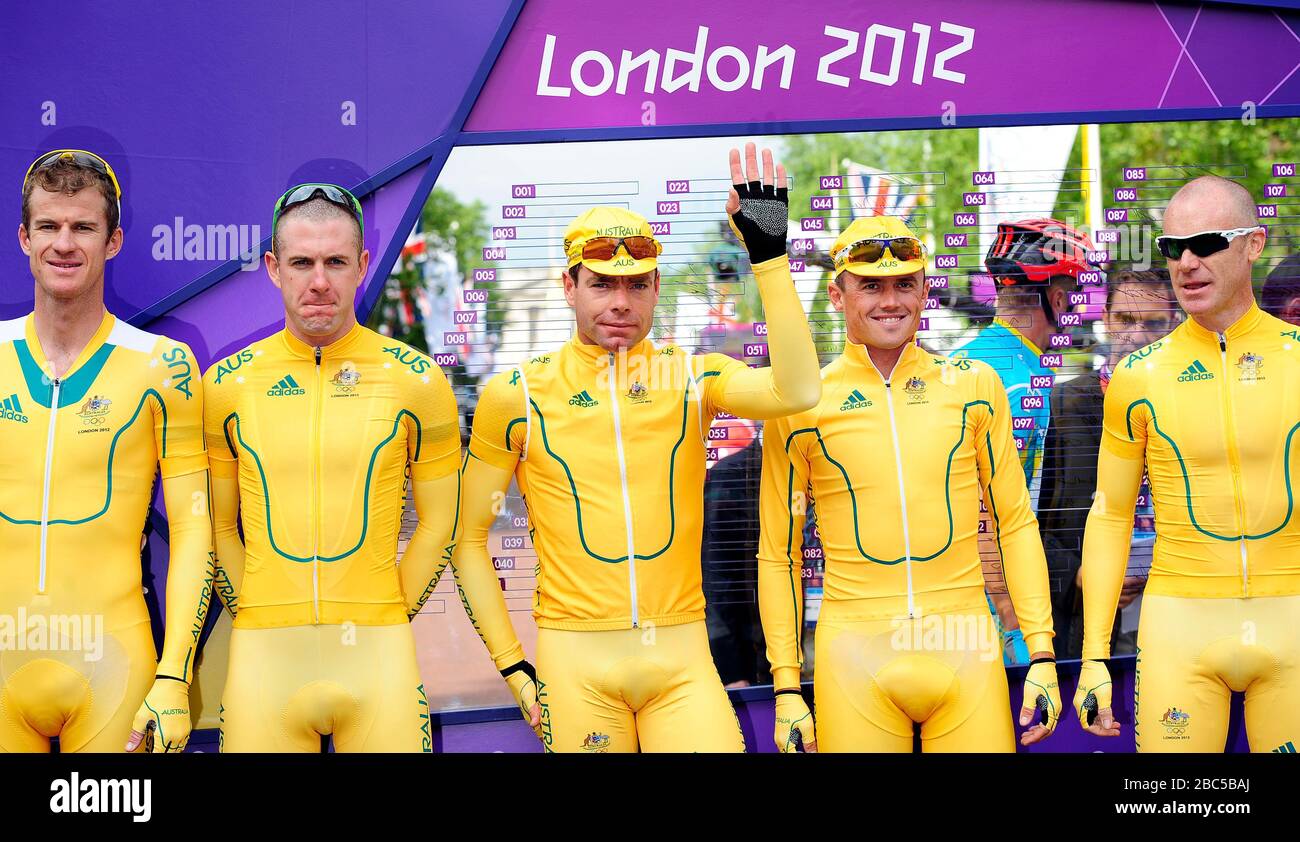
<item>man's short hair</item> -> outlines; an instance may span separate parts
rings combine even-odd
[[[318,196],[308,201],[291,206],[279,215],[272,233],[272,251],[278,259],[281,249],[280,228],[289,217],[319,222],[337,218],[343,218],[351,221],[355,229],[357,237],[357,252],[359,256],[364,247],[363,236],[360,222],[356,216],[341,206]]]
[[[51,165],[34,170],[27,179],[22,191],[22,225],[29,230],[31,218],[30,197],[38,186],[46,191],[66,194],[70,196],[89,187],[97,188],[104,199],[107,224],[107,234],[109,238],[120,225],[120,212],[115,188],[108,176],[90,167],[84,166],[69,157],[61,157]]]
[[[1146,286],[1154,292],[1158,292],[1167,298],[1174,299],[1174,295],[1168,270],[1156,268],[1145,270],[1137,270],[1129,268],[1123,268],[1112,272],[1107,275],[1106,308],[1111,305],[1114,295],[1120,286],[1138,284]]]
[[[1269,274],[1261,290],[1261,307],[1271,315],[1278,316],[1289,302],[1300,295],[1300,254],[1294,254],[1281,261]]]

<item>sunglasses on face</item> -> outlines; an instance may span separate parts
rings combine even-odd
[[[337,185],[322,183],[306,183],[291,188],[277,200],[273,215],[273,229],[278,220],[279,216],[292,207],[312,200],[318,197],[342,207],[355,217],[364,230],[362,209],[359,200],[349,191]]]
[[[64,149],[47,152],[36,159],[29,167],[24,177],[23,188],[25,193],[27,184],[34,172],[52,167],[59,161],[65,159],[70,159],[80,166],[91,169],[107,177],[112,184],[116,198],[120,206],[121,192],[120,185],[113,169],[104,159],[94,153],[83,150]]]
[[[581,256],[583,260],[605,261],[612,260],[621,246],[632,259],[639,260],[655,257],[662,251],[659,243],[653,237],[637,235],[623,238],[609,237],[593,237],[583,243]]]
[[[1166,259],[1177,260],[1188,250],[1198,257],[1204,258],[1228,248],[1232,240],[1251,233],[1265,230],[1261,225],[1224,230],[1210,230],[1184,236],[1161,235],[1156,238],[1157,249]]]
[[[877,263],[887,250],[899,261],[909,261],[921,257],[924,252],[924,245],[916,238],[903,237],[887,239],[867,239],[855,242],[843,248],[832,257],[837,267],[858,263]]]

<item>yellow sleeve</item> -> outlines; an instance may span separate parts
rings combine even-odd
[[[460,478],[457,472],[433,480],[413,481],[413,494],[418,523],[399,563],[399,573],[408,611],[408,618],[414,618],[437,585],[444,570],[451,561],[456,544],[460,498]]]
[[[208,448],[213,539],[215,555],[214,587],[219,598],[232,617],[236,615],[244,565],[244,547],[238,529],[239,504],[238,453],[234,440],[233,421],[229,420],[233,411],[232,396],[228,389],[214,382],[216,367],[215,363],[204,376],[204,434]]]
[[[461,442],[458,409],[453,391],[443,371],[435,366],[429,370],[427,384],[416,378],[411,385],[408,406],[408,415],[404,417],[408,431],[408,453],[414,481],[432,480],[454,474],[459,466]]]
[[[523,387],[519,384],[520,373],[513,369],[494,376],[483,389],[474,413],[469,449],[471,456],[512,474],[520,457],[527,426],[525,412]]]
[[[1040,533],[1013,438],[1010,405],[1004,386],[995,371],[987,364],[974,362],[977,380],[977,399],[986,405],[971,408],[982,419],[976,423],[976,455],[980,482],[992,523],[1009,595],[1030,653],[1054,651],[1049,578]]]
[[[192,679],[195,657],[210,601],[213,579],[213,559],[207,464],[203,433],[203,391],[200,379],[196,376],[182,379],[175,377],[162,388],[154,419],[159,451],[163,495],[169,530],[169,558],[166,589],[166,612],[163,650],[157,673],[188,681]],[[187,346],[179,343],[161,353],[170,369],[183,361],[194,367],[192,354]]]
[[[821,399],[820,367],[809,324],[795,290],[789,270],[788,258],[784,255],[753,266],[765,314],[770,367],[756,369],[720,354],[705,354],[696,365],[696,377],[700,384],[706,413],[711,417],[721,410],[740,417],[763,420],[809,410]]]
[[[399,563],[399,574],[409,616],[414,618],[435,587],[454,550],[459,509],[459,480],[457,469],[460,459],[460,431],[458,410],[453,391],[441,369],[435,367],[430,370],[427,383],[415,378],[408,381],[408,413],[403,419],[407,428],[407,444],[417,525]]]
[[[1097,463],[1097,486],[1086,524],[1083,547],[1082,577],[1084,612],[1084,638],[1082,657],[1089,660],[1103,660],[1109,657],[1111,634],[1129,558],[1135,505],[1143,477],[1149,405],[1140,399],[1143,389],[1142,377],[1135,371],[1120,367],[1116,369],[1105,395],[1102,434]]]
[[[513,371],[495,376],[483,390],[474,415],[470,447],[461,475],[460,536],[453,556],[452,565],[459,594],[467,615],[499,671],[524,660],[524,653],[510,620],[501,587],[487,547],[489,531],[496,518],[507,492],[518,461],[523,425],[511,423],[523,416],[522,392]]]
[[[758,550],[758,597],[761,621],[775,690],[800,688],[802,659],[801,636],[803,611],[802,570],[802,536],[806,519],[809,467],[803,446],[807,436],[790,436],[794,419],[782,418],[766,424],[763,433],[763,456],[759,503],[760,517],[760,534]]]

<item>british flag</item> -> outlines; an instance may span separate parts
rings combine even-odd
[[[845,161],[845,184],[850,202],[852,218],[887,215],[899,217],[906,221],[917,204],[919,196],[926,190],[926,185],[911,184],[906,174],[888,173],[850,161]]]

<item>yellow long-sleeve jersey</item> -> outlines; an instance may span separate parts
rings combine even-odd
[[[802,539],[809,490],[816,503],[816,519],[825,558],[824,612],[840,619],[897,620],[984,605],[984,584],[977,544],[982,491],[1004,562],[1005,579],[1031,651],[1051,651],[1052,630],[1046,562],[1013,438],[1009,402],[999,376],[984,362],[943,358],[909,343],[887,381],[874,366],[864,346],[847,342],[843,353],[823,370],[822,400],[815,408],[766,425],[760,497],[759,602],[775,687],[797,687],[801,673]]]
[[[156,474],[160,467],[170,533],[166,645],[159,672],[189,681],[211,587],[211,541],[199,371],[187,345],[137,329],[105,312],[98,328],[69,370],[51,378],[31,316],[0,323],[0,423],[5,447],[0,448],[0,546],[4,547],[4,563],[0,564],[0,612],[12,616],[19,607],[31,614],[102,616],[109,632],[150,621],[142,590],[140,547]]]
[[[1108,658],[1110,633],[1128,558],[1134,507],[1145,465],[1155,508],[1156,539],[1146,593],[1197,599],[1300,595],[1300,515],[1296,514],[1295,484],[1300,474],[1300,330],[1253,307],[1220,335],[1189,319],[1162,339],[1130,355],[1116,367],[1106,393],[1096,495],[1087,522],[1083,553],[1083,580],[1085,604],[1085,659]]]
[[[707,433],[719,413],[752,418],[770,418],[812,406],[820,392],[815,346],[789,274],[787,258],[782,257],[754,266],[766,313],[772,368],[753,369],[738,360],[716,353],[693,356],[675,344],[657,346],[648,339],[615,356],[575,338],[563,347],[494,377],[484,389],[476,410],[465,477],[464,532],[460,545],[466,562],[486,568],[486,532],[493,518],[490,498],[468,489],[494,485],[480,483],[478,462],[493,466],[504,485],[513,472],[526,501],[534,546],[540,562],[534,616],[542,628],[597,631],[694,622],[704,618],[700,560]],[[497,621],[481,630],[494,656],[510,647],[514,633]]]
[[[236,601],[235,628],[262,628],[316,624],[386,625],[404,623],[419,594],[405,594],[395,557],[409,463],[421,524],[402,561],[433,571],[436,553],[446,565],[453,547],[447,543],[457,509],[455,477],[460,455],[459,422],[453,393],[442,371],[426,355],[356,324],[342,339],[320,349],[306,344],[285,330],[251,345],[208,369],[204,378],[207,397],[205,423],[214,483],[214,522],[219,566],[229,569]],[[445,477],[450,484],[435,502],[447,512],[445,535],[429,537],[421,487]],[[241,547],[235,529],[236,507],[242,519],[244,542]],[[224,498],[237,477],[237,506]],[[417,590],[424,590],[426,575],[415,579]]]

